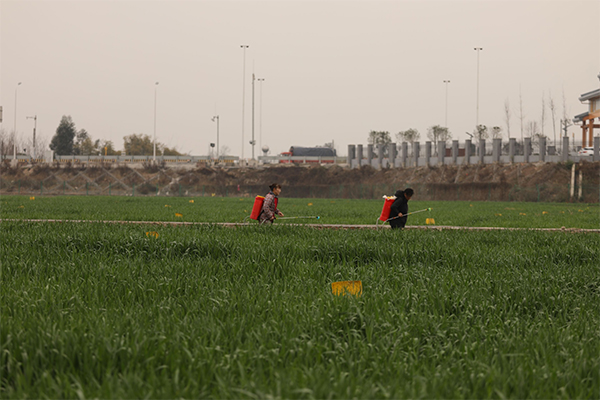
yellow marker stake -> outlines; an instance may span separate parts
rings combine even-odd
[[[362,281],[341,281],[337,282],[332,282],[332,293],[335,295],[344,295],[348,294],[352,295],[361,296],[362,294]]]

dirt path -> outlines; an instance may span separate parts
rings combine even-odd
[[[0,223],[5,222],[26,222],[49,223],[94,223],[117,224],[155,225],[168,226],[210,225],[228,227],[241,227],[255,225],[255,223],[221,223],[199,222],[141,221],[106,221],[84,220],[35,219],[0,219]],[[499,227],[474,227],[452,226],[406,226],[405,229],[430,230],[442,231],[447,230],[491,231],[503,230],[512,231],[545,231],[556,232],[579,233],[596,233],[600,234],[600,229],[563,228],[521,228]],[[338,230],[343,229],[347,230],[362,229],[369,229],[373,230],[380,229],[391,229],[386,225],[363,225],[341,224],[286,224],[293,226],[303,226],[318,229],[331,229]]]

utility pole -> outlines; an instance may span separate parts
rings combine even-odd
[[[263,83],[265,79],[263,78],[259,78],[257,79],[260,83],[259,92],[260,90],[259,99],[259,145],[262,151],[262,83]]]
[[[13,142],[13,148],[14,152],[13,157],[13,162],[17,163],[16,162],[17,156],[16,143],[17,137],[16,139],[17,131],[17,93],[18,87],[23,83],[19,81],[15,89],[15,102],[14,117],[14,121]]]
[[[480,50],[484,49],[480,47],[476,47],[473,49],[477,51],[477,78],[476,101],[476,131],[478,134],[478,139],[476,142],[476,151],[478,155],[480,151],[479,140],[481,139],[481,135],[479,133],[479,56]]]
[[[255,96],[255,75],[253,72],[252,77],[252,141],[251,139],[250,143],[252,146],[252,160],[256,159],[255,158],[255,152],[254,154],[255,146],[255,134],[254,136],[255,131],[254,127],[255,127]]]
[[[243,45],[239,46],[243,49],[243,81],[242,88],[243,86],[242,95],[242,141],[241,158],[243,161],[244,157],[244,125],[245,103],[245,59],[246,49],[250,46],[248,45]]]
[[[153,162],[156,163],[156,118],[157,98],[157,87],[159,83],[160,82],[155,82],[154,104],[154,126],[153,155]]]
[[[477,128],[479,124],[479,119],[478,121],[479,115],[479,56],[480,50],[484,49],[480,47],[476,47],[473,49],[477,51],[477,80],[476,101],[476,128]]]

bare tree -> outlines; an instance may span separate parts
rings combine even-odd
[[[546,111],[545,98],[544,94],[542,94],[542,98],[541,117],[540,126],[541,134],[544,135],[544,130],[546,115]]]
[[[532,138],[540,133],[538,123],[535,121],[528,121],[526,128],[528,136],[531,138]]]
[[[440,125],[436,125],[428,128],[427,137],[434,143],[435,153],[433,154],[437,155],[437,144],[440,140],[446,142],[452,138],[452,136],[447,127],[441,127]]]
[[[487,126],[481,124],[479,125],[478,125],[474,131],[474,135],[472,136],[477,139],[477,143],[482,139],[486,140],[489,136],[489,134]]]
[[[226,155],[231,152],[231,150],[229,146],[224,145],[220,147],[219,154],[222,155]]]
[[[411,129],[409,129],[405,131],[401,131],[396,134],[397,141],[400,143],[401,142],[406,142],[410,143],[419,141],[420,139],[420,134],[417,129],[409,128]]]
[[[563,87],[562,93],[563,111],[563,120],[566,121],[570,118],[568,118],[568,113],[565,93]]]
[[[551,114],[552,124],[553,128],[554,144],[556,147],[556,108],[554,100],[550,90],[549,95],[549,106]]]
[[[12,156],[15,149],[16,149],[17,154],[20,154],[23,149],[23,141],[16,135],[14,131],[8,132],[2,128],[0,131],[0,154],[4,156],[8,155]]]
[[[537,122],[535,121],[529,121],[527,125],[527,131],[528,135],[531,139],[532,147],[538,151],[539,151],[539,147],[540,139],[543,138],[547,138],[547,136],[546,136],[541,132]]]
[[[524,136],[524,123],[525,115],[523,112],[523,106],[521,88],[520,86],[519,91],[519,102],[520,114],[519,114],[521,133],[521,142],[523,142]]]
[[[509,102],[509,101],[508,97],[505,101],[504,106],[505,120],[507,131],[508,139],[510,139],[510,124],[511,114]]]
[[[479,154],[480,150],[480,140],[484,140],[488,138],[489,134],[487,126],[481,124],[476,127],[476,128],[473,132],[473,138],[477,140],[475,140],[475,144],[476,154]]]

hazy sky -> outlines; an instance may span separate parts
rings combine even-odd
[[[156,140],[187,154],[207,155],[210,142],[216,142],[216,124],[210,118],[220,115],[220,144],[228,146],[236,156],[242,153],[243,44],[250,46],[245,53],[244,157],[251,157],[252,115],[252,73],[265,81],[255,83],[255,123],[256,155],[260,154],[260,144],[270,146],[272,154],[287,150],[291,145],[312,146],[334,141],[340,155],[346,155],[348,144],[366,144],[370,130],[400,131],[416,127],[424,142],[428,126],[445,124],[446,91],[448,87],[447,122],[453,137],[463,141],[476,125],[477,47],[483,48],[479,55],[479,124],[502,127],[506,138],[504,103],[508,99],[511,109],[510,136],[520,137],[519,100],[521,94],[525,120],[541,123],[542,99],[555,99],[557,126],[565,104],[569,118],[588,109],[577,97],[600,86],[600,1],[452,1],[287,1],[52,1],[0,0],[0,104],[4,107],[2,128],[8,132],[14,129],[15,96],[17,92],[17,133],[30,136],[34,125],[26,116],[38,115],[38,135],[50,141],[63,115],[71,115],[78,129],[86,129],[93,139],[108,139],[122,150],[124,136],[134,133],[154,134],[154,96],[157,89]],[[551,115],[547,107],[544,133],[553,139]],[[580,136],[580,128],[568,129]]]

